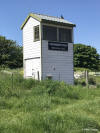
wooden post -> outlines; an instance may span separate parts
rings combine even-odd
[[[40,80],[39,75],[39,71],[37,72],[38,76],[38,80]]]
[[[12,74],[12,90],[13,88],[13,72]]]
[[[86,84],[88,87],[88,70],[85,71],[85,72]]]

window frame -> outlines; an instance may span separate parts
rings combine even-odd
[[[56,42],[61,43],[73,43],[73,28],[61,26],[57,26],[53,25],[43,24],[42,27],[42,39],[45,40],[44,37],[44,32],[43,34],[44,30],[43,32],[43,26],[45,26],[57,28],[56,41],[49,40],[45,39],[48,41]],[[59,38],[60,34],[59,32],[60,30],[61,29],[70,30],[71,33],[70,34],[71,41],[60,41],[60,36]]]
[[[40,41],[40,27],[41,26],[37,25],[36,26],[35,25],[33,29],[34,33],[34,42],[39,41]],[[37,33],[36,28],[38,28],[38,38],[36,38],[36,31]]]
[[[45,40],[57,42],[58,41],[57,38],[57,27],[47,25],[43,25],[42,27],[43,37],[42,36],[43,40]],[[46,39],[46,37],[44,37],[45,33],[44,32],[44,27],[49,28],[55,28],[56,32],[56,39]]]
[[[72,32],[73,34],[72,29],[64,28],[59,28],[58,32],[59,31],[58,37],[59,35],[59,42],[60,42],[73,43],[73,36]],[[62,41],[60,37],[60,31],[61,32],[60,30],[62,30],[62,31],[63,32],[64,30],[65,34],[67,30],[67,36],[68,36],[67,39],[69,40],[65,41]],[[61,33],[62,35],[63,33]],[[69,34],[70,35],[68,35],[68,34]],[[63,38],[64,38],[64,37],[63,36]]]

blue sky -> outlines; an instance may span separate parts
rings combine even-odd
[[[97,48],[97,50],[100,54],[100,0],[0,0],[0,35],[6,36],[9,39],[16,40],[18,44],[22,45],[22,32],[20,29],[20,27],[23,22],[29,13],[32,12],[45,14],[53,16],[57,16],[59,17],[62,13],[64,17],[64,18],[76,24],[76,27],[74,31],[74,42],[77,43],[81,43],[93,46],[93,47]]]

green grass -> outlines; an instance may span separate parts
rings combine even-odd
[[[88,72],[93,71],[87,68],[75,67],[74,66],[74,71],[83,72],[86,70],[90,71]]]
[[[88,88],[77,85],[77,86],[66,85],[64,82],[50,81],[46,80],[41,82],[30,79],[23,79],[23,77],[19,74],[14,74],[13,77],[13,81],[12,79],[12,75],[1,72],[0,73],[0,133],[86,133],[92,133],[92,131],[83,131],[83,129],[98,129],[98,132],[100,132],[100,89],[99,87],[95,88]],[[99,78],[96,79],[99,81]]]

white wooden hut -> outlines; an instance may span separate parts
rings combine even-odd
[[[70,22],[61,18],[44,15],[31,13],[28,16],[22,25],[21,28],[23,32],[23,55],[24,73],[24,77],[27,78],[32,78],[40,80],[48,78],[55,80],[63,81],[69,84],[73,84],[74,82],[73,62],[73,27],[75,27],[75,24],[73,24]]]

